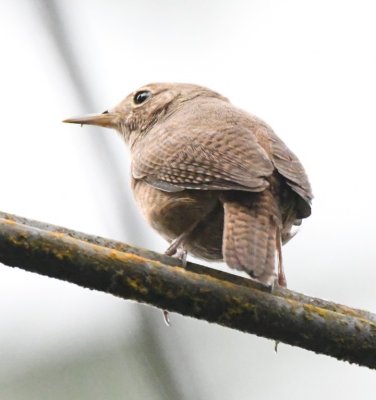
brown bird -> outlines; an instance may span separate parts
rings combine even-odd
[[[282,263],[281,245],[287,242],[292,236],[292,228],[310,215],[312,195],[310,184],[301,163],[266,123],[256,117],[236,108],[223,96],[207,88],[190,84],[154,83],[145,86],[127,96],[119,105],[100,114],[67,119],[63,122],[95,125],[116,129],[130,147],[132,162],[132,187],[136,201],[152,227],[171,243],[166,254],[172,255],[181,249],[206,260],[224,260],[230,267],[247,272],[250,276],[266,285],[273,285],[277,275],[279,285],[286,286]],[[278,275],[275,271],[275,257],[278,253]]]

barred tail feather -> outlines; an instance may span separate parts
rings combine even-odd
[[[224,205],[224,226],[223,253],[225,262],[232,268],[245,271],[253,277],[264,284],[269,285],[273,284],[276,278],[275,263],[277,244],[277,240],[280,240],[279,234],[280,230],[280,219],[278,209],[275,200],[268,189],[260,193],[241,193],[225,194],[222,200]]]

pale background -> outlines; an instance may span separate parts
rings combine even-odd
[[[167,246],[141,219],[130,194],[128,154],[119,136],[107,130],[61,124],[63,118],[90,112],[100,112],[112,106],[137,87],[153,81],[179,81],[203,84],[229,97],[233,103],[265,119],[303,161],[315,192],[312,217],[305,221],[297,237],[285,249],[285,264],[290,289],[376,312],[375,190],[376,14],[375,1],[300,1],[258,0],[248,1],[110,0],[58,1],[2,0],[0,7],[0,95],[1,123],[0,146],[0,210],[162,251]],[[159,310],[16,269],[0,266],[0,398],[5,400],[68,399],[273,399],[318,398],[365,399],[374,396],[375,372],[283,344],[275,355],[272,341],[173,314],[171,328],[166,328]]]

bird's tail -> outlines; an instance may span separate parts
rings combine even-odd
[[[269,189],[259,193],[231,192],[224,193],[222,200],[224,205],[224,223],[223,254],[225,262],[231,267],[236,269],[245,271],[253,277],[264,284],[269,285],[273,284],[276,278],[275,265],[275,260],[276,250],[280,251],[281,235],[281,219],[278,205],[275,198]]]

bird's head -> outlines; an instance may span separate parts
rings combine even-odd
[[[201,97],[220,98],[226,100],[221,95],[206,88],[197,85],[177,83],[154,83],[146,85],[131,93],[115,107],[107,110],[100,114],[90,114],[85,116],[69,118],[62,122],[73,123],[84,125],[95,125],[115,129],[120,132],[127,142],[134,142],[137,138],[145,134],[156,124],[168,118],[185,103]]]

